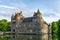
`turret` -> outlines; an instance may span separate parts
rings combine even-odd
[[[42,18],[42,15],[40,11],[39,12],[39,8],[37,12],[37,17]]]
[[[40,11],[39,12],[39,8],[37,12],[34,12],[34,16],[40,18],[42,18],[42,15]]]
[[[12,13],[11,20],[14,19],[14,15]]]
[[[18,14],[17,19],[23,19],[24,17],[22,13],[22,11],[19,13]]]

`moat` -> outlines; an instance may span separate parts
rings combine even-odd
[[[50,36],[48,38],[48,34],[44,34],[40,35],[6,35],[0,36],[0,40],[52,40]]]

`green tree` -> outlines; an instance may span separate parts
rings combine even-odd
[[[7,22],[7,31],[11,31],[11,22]]]
[[[57,33],[58,31],[58,29],[57,22],[52,22],[52,33]]]
[[[11,29],[11,22],[6,21],[8,20],[2,19],[4,20],[0,20],[0,31],[5,31],[3,32],[7,31],[10,31]]]
[[[58,40],[60,40],[60,18],[58,21]]]
[[[58,36],[57,35],[58,29],[57,22],[52,22],[52,40],[58,40]]]
[[[58,20],[58,34],[60,34],[60,20]]]

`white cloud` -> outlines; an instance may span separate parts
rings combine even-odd
[[[3,5],[0,5],[0,7],[4,8],[13,9],[18,9],[15,7]]]
[[[56,17],[43,17],[46,22],[48,23],[52,23],[54,21],[58,21],[59,18],[60,20],[59,16],[58,18]]]
[[[52,4],[48,6],[47,4],[48,8],[46,6],[46,9],[42,9],[42,13],[45,21],[48,21],[46,22],[50,23],[54,21],[58,21],[60,18],[60,0],[53,0],[55,1],[50,3]]]
[[[28,13],[28,9],[27,9],[25,4],[23,3],[20,4],[16,3],[18,4],[14,3],[9,6],[5,5],[0,5],[0,9],[1,7],[0,12],[0,19],[8,19],[6,20],[11,21],[11,15],[15,13],[16,12],[24,11],[23,12],[24,14]],[[2,8],[3,8],[3,9],[2,10]],[[9,12],[10,12],[10,13],[9,14]]]
[[[45,10],[49,10],[44,12],[43,11],[43,16],[44,20],[48,23],[50,23],[54,21],[58,21],[59,18],[60,20],[60,14],[52,10],[47,9]]]
[[[11,16],[11,14],[8,12],[7,14],[7,11],[9,10],[13,14],[13,12],[15,13],[15,12],[20,12],[20,11],[23,11],[23,14],[26,17],[32,16],[34,13],[32,12],[37,11],[37,6],[36,9],[33,8],[33,9],[31,9],[29,8],[30,6],[29,6],[22,2],[18,3],[16,2],[16,3],[10,3],[10,6],[7,6],[7,5],[0,5],[0,8],[5,8],[8,9],[7,11],[4,12],[3,11],[0,11],[0,13],[2,12],[3,14],[0,14],[1,15],[5,17],[2,17],[3,18],[10,20],[11,18],[8,15],[10,15]],[[51,23],[52,21],[57,21],[58,19],[60,19],[60,1],[54,1],[53,3],[52,2],[50,6],[52,5],[53,7],[50,8],[49,6],[48,8],[46,6],[48,6],[48,5],[44,5],[44,7],[40,7],[40,10],[41,10],[42,14],[43,15],[45,21],[47,21],[48,23]],[[13,11],[10,10],[11,8]],[[55,3],[53,4],[53,3]],[[1,17],[0,18],[1,19]],[[40,5],[41,6],[41,5]],[[34,6],[33,7],[34,7]],[[14,9],[14,10],[13,9]],[[6,13],[6,14],[5,14]],[[8,13],[9,13],[9,14]]]
[[[3,19],[7,19],[5,20],[11,21],[10,17],[2,16],[0,16],[0,20]]]

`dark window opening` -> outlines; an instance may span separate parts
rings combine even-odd
[[[13,32],[15,32],[15,29],[13,29]]]

